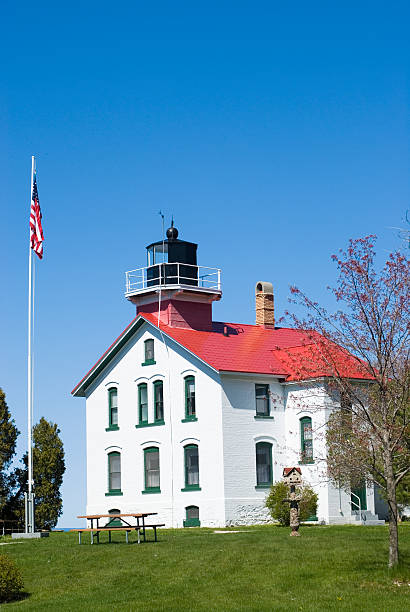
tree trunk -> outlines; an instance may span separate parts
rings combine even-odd
[[[397,565],[399,560],[398,549],[398,513],[395,481],[393,469],[393,460],[390,453],[386,451],[385,458],[385,471],[387,491],[387,497],[389,516],[389,559],[388,566],[391,568]]]

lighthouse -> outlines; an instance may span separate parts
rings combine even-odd
[[[156,316],[157,320],[171,327],[207,331],[212,330],[212,303],[221,299],[221,269],[197,265],[198,244],[178,239],[179,232],[172,222],[163,240],[149,244],[146,248],[147,256],[147,266],[126,272],[126,298],[136,306],[136,314],[150,314]]]

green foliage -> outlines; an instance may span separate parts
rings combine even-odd
[[[60,432],[56,424],[49,422],[42,417],[33,429],[33,464],[35,507],[35,523],[36,529],[51,529],[55,526],[62,511],[62,501],[60,490],[65,470],[63,443],[59,436]],[[27,489],[28,474],[27,469],[27,452],[22,461],[24,467],[16,469],[13,475],[16,489],[16,493],[13,499],[14,503],[14,515],[22,521],[24,510],[24,493]]]
[[[58,518],[62,512],[62,500],[60,492],[65,468],[63,444],[59,435],[60,431],[56,424],[49,422],[42,417],[39,422],[33,429],[33,459],[34,487],[36,510],[35,515],[37,529],[50,529],[56,525]]]
[[[6,555],[0,554],[0,603],[14,600],[18,598],[23,588],[23,582],[21,574],[18,568],[12,560],[8,557]]]
[[[11,486],[10,481],[10,476],[8,472],[11,462],[15,453],[17,436],[19,435],[19,431],[15,425],[8,408],[3,390],[0,387],[0,516],[4,516],[6,507],[8,503]]]
[[[266,500],[266,507],[268,508],[273,519],[278,521],[282,526],[289,526],[290,522],[290,504],[283,500],[288,498],[290,493],[290,487],[283,481],[279,481],[271,486],[270,492]],[[299,513],[301,521],[305,521],[311,516],[315,515],[317,510],[318,496],[309,485],[306,484],[299,488],[302,498],[299,504]]]

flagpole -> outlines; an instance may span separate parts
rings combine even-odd
[[[33,476],[32,453],[32,417],[33,391],[32,368],[32,318],[33,310],[32,287],[33,266],[31,242],[31,233],[29,228],[29,279],[28,312],[28,351],[27,374],[27,405],[28,427],[28,494],[26,508],[26,533],[34,533],[34,518],[33,495]],[[30,215],[32,205],[35,159],[32,155],[31,183],[30,198]]]

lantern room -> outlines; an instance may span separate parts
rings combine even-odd
[[[221,269],[201,266],[197,264],[197,251],[198,245],[178,238],[179,232],[172,222],[162,240],[150,244],[146,247],[147,257],[147,263],[145,267],[126,272],[126,298],[137,306],[137,313],[149,313],[158,315],[158,319],[168,324],[199,329],[209,329],[212,324],[211,315],[211,306],[212,302],[221,298]]]

